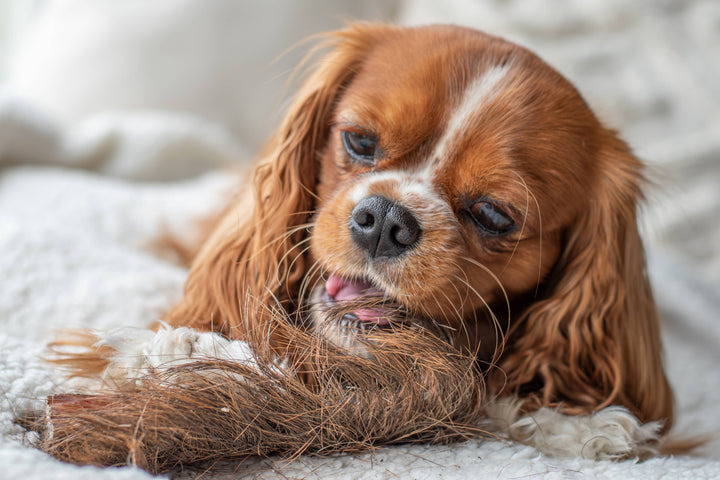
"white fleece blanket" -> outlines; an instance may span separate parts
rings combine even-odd
[[[59,327],[87,327],[106,329],[118,326],[145,326],[180,296],[187,271],[153,254],[148,245],[161,231],[190,232],[193,220],[217,207],[234,181],[229,174],[212,173],[181,183],[141,183],[80,170],[27,164],[39,162],[36,149],[42,143],[56,163],[77,165],[81,149],[67,149],[67,137],[89,135],[62,131],[28,120],[28,110],[15,105],[10,115],[0,113],[0,211],[0,453],[0,479],[137,479],[151,477],[145,472],[130,468],[101,469],[63,464],[32,448],[12,419],[58,388],[63,388],[63,378],[39,361],[47,335]],[[661,201],[649,208],[650,270],[662,312],[668,371],[678,399],[678,433],[720,433],[720,411],[716,408],[720,390],[720,297],[718,293],[720,252],[720,199],[717,162],[720,144],[711,142],[681,163],[668,158],[663,168],[674,181],[672,201]],[[641,463],[555,459],[543,457],[530,447],[480,439],[450,446],[387,447],[368,454],[327,457],[303,457],[292,463],[268,460],[250,461],[212,474],[209,478],[236,478],[238,472],[261,478],[446,478],[550,478],[720,478],[720,441],[710,442],[696,457],[656,458]],[[161,164],[178,151],[161,148],[164,142],[182,141],[195,160],[206,167],[216,165],[220,148],[202,127],[160,138],[152,148],[136,148],[137,166]],[[114,165],[120,150],[105,149],[94,165]],[[91,134],[102,137],[117,130],[119,123],[105,120]],[[141,136],[126,132],[124,143],[136,147],[148,131]],[[131,171],[127,177],[142,176]]]

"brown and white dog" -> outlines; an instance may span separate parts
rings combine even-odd
[[[183,298],[163,319],[167,326],[127,347],[129,340],[104,342],[107,351],[127,349],[138,353],[134,368],[179,352],[197,355],[209,334],[230,344],[260,330],[272,351],[282,358],[293,345],[292,333],[276,324],[279,310],[299,328],[360,356],[370,356],[363,334],[392,331],[399,325],[429,326],[458,350],[475,354],[493,400],[485,409],[499,431],[550,454],[603,458],[636,455],[648,449],[673,423],[673,396],[663,370],[656,309],[646,274],[644,251],[636,224],[644,167],[615,132],[602,125],[570,82],[528,50],[478,31],[451,26],[404,28],[360,23],[327,36],[325,54],[300,89],[248,186],[228,207],[193,259]]]

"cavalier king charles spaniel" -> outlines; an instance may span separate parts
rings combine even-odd
[[[120,387],[120,378],[135,378],[133,371],[158,372],[169,358],[215,358],[214,372],[239,359],[267,359],[261,375],[241,374],[240,386],[291,371],[308,392],[321,395],[330,376],[300,365],[313,355],[293,356],[299,343],[324,345],[326,356],[343,359],[334,365],[335,379],[342,363],[385,361],[372,375],[394,368],[381,349],[388,344],[413,357],[405,374],[428,358],[472,358],[472,376],[447,376],[452,382],[485,384],[472,398],[474,419],[495,434],[534,446],[549,455],[619,458],[653,452],[673,422],[673,395],[663,369],[659,326],[637,225],[637,210],[643,182],[643,165],[613,130],[603,126],[571,83],[527,49],[475,30],[451,26],[399,27],[359,23],[327,36],[322,56],[306,78],[247,185],[223,212],[193,258],[183,297],[153,331],[98,334],[87,357],[68,353],[77,370],[102,375],[131,402],[138,385]],[[113,463],[109,458],[87,459],[68,445],[91,429],[78,426],[83,411],[109,404],[92,396],[55,396],[49,400],[55,455],[79,463]],[[358,436],[351,450],[382,442],[409,441],[410,436],[401,432],[380,438]],[[353,372],[343,373],[337,384],[361,398]],[[129,440],[117,458],[140,458]],[[443,374],[424,387],[439,390]],[[78,336],[55,345],[84,343]],[[72,424],[61,428],[62,417]]]

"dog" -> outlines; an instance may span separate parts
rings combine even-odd
[[[636,225],[644,180],[642,164],[615,132],[602,124],[570,82],[527,49],[475,30],[453,26],[399,27],[375,24],[356,24],[326,36],[322,56],[305,80],[245,188],[229,204],[194,255],[182,300],[170,309],[153,332],[57,343],[89,345],[91,357],[72,356],[78,371],[111,379],[132,378],[134,371],[158,370],[170,356],[250,359],[254,354],[232,350],[237,343],[266,346],[261,356],[274,365],[292,365],[298,379],[323,392],[323,375],[298,369],[293,352],[300,337],[327,344],[347,362],[388,360],[378,348],[382,341],[413,342],[404,332],[422,330],[473,361],[475,377],[452,377],[452,382],[483,383],[483,391],[472,393],[473,402],[488,399],[473,415],[483,415],[493,431],[552,455],[618,458],[656,452],[658,441],[673,423],[673,395],[664,372],[657,311],[647,276],[643,246]],[[109,403],[81,398],[56,397],[52,403],[55,443],[78,437],[78,410]],[[130,446],[119,455],[86,460],[76,449],[59,457],[80,463],[111,464],[130,450],[136,464],[147,465]],[[420,341],[408,347],[417,358],[431,357],[446,348]],[[58,423],[64,411],[71,424],[65,437]],[[123,350],[134,354],[131,364],[117,359]]]

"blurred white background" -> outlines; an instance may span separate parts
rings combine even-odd
[[[307,49],[291,47],[314,33],[341,27],[348,18],[391,19],[397,5],[392,1],[270,0],[261,2],[224,0],[4,0],[1,13],[4,26],[2,71],[7,88],[15,95],[45,109],[48,114],[66,124],[79,122],[96,113],[111,111],[151,110],[189,113],[227,128],[253,149],[257,148],[279,118],[284,87],[289,73]]]

